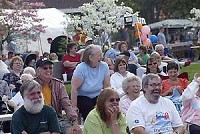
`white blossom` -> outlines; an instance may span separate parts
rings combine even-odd
[[[81,6],[79,7],[82,12],[83,16],[72,16],[72,23],[75,27],[80,26],[82,26],[83,30],[87,32],[89,36],[93,36],[94,28],[95,28],[98,30],[102,29],[103,30],[109,33],[113,32],[117,32],[124,24],[123,19],[124,15],[127,14],[134,16],[134,15],[138,15],[138,13],[133,14],[133,10],[129,7],[124,6],[124,2],[123,4],[122,2],[120,6],[115,5],[118,0],[94,0],[93,2],[89,3],[85,3]]]
[[[195,16],[191,19],[195,20],[199,20],[200,18],[200,9],[193,8],[190,12],[190,14],[193,14]]]

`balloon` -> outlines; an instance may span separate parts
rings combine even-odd
[[[146,39],[147,41],[147,37],[146,34],[142,34],[141,36],[141,40],[144,42]]]
[[[141,30],[143,34],[147,34],[146,35],[150,33],[150,27],[146,25],[144,26],[143,26]]]
[[[146,39],[143,43],[144,45],[148,47],[151,46],[151,40],[150,39]]]
[[[152,35],[151,34],[150,39],[152,43],[157,43],[157,39],[158,40],[156,35]]]
[[[134,35],[134,37],[139,38],[141,35],[141,33],[139,32],[135,32]]]
[[[143,29],[142,28],[142,24],[140,22],[136,22],[138,23],[135,23],[135,28],[139,30]]]

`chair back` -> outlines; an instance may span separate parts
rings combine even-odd
[[[128,64],[128,70],[129,72],[134,74],[137,75],[137,73],[136,72],[138,67],[136,66],[138,65],[132,64]]]
[[[57,62],[54,62],[53,67],[53,77],[57,78],[58,79],[63,80],[63,79],[62,75],[64,71],[63,70],[63,65],[61,61]]]
[[[189,80],[188,72],[184,72],[180,74],[179,73],[178,78],[181,78]],[[169,79],[169,76],[164,76],[159,74],[160,78],[163,80]]]
[[[188,72],[184,72],[180,74],[179,73],[178,78],[183,78],[189,80]]]

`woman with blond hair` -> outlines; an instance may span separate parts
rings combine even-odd
[[[15,90],[17,86],[17,83],[16,83],[19,79],[20,81],[20,78],[22,71],[24,63],[23,62],[22,58],[18,56],[14,56],[11,60],[10,65],[10,73],[8,73],[4,74],[3,79],[4,80],[6,81],[12,93],[13,93],[12,96],[16,94],[17,93],[19,89],[17,90]]]
[[[90,134],[94,133],[99,134],[126,134],[126,121],[124,115],[120,112],[119,105],[120,97],[119,99],[119,94],[114,89],[110,88],[107,88],[103,89],[97,99],[97,103],[95,108],[89,113],[85,121],[84,125],[84,129],[83,133],[86,134]]]

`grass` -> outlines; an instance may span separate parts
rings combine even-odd
[[[69,96],[71,95],[71,84],[65,84],[66,89]]]
[[[194,74],[196,73],[200,73],[200,63],[194,62],[196,63],[191,63],[190,65],[186,67],[182,67],[181,70],[181,72],[188,72],[189,77],[189,81],[192,81],[193,79]]]

